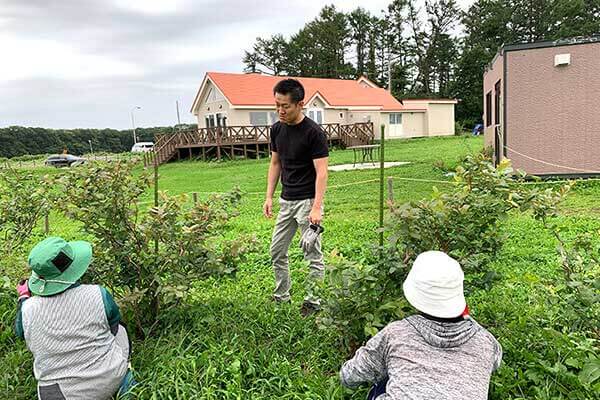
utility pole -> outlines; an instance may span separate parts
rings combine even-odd
[[[180,121],[180,117],[179,106],[178,99],[176,102],[176,106],[177,116],[178,126],[181,122]]]
[[[134,144],[137,143],[136,129],[135,125],[134,116],[134,111],[137,109],[141,109],[141,107],[140,106],[136,106],[134,107],[133,107],[130,114],[131,114],[132,127],[133,135],[133,142]]]

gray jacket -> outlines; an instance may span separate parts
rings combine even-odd
[[[420,315],[414,315],[399,321],[389,324],[357,351],[354,357],[343,365],[340,374],[342,384],[348,387],[355,387],[363,383],[379,383],[387,380],[386,394],[379,396],[377,400],[487,400],[491,373],[499,367],[502,356],[502,349],[497,340],[485,329],[472,319],[456,322],[439,322],[430,320]]]

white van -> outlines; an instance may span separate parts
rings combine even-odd
[[[137,153],[138,152],[149,152],[153,151],[154,147],[154,143],[152,142],[139,142],[134,144],[131,150],[131,152]]]

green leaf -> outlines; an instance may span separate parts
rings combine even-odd
[[[579,378],[582,383],[587,385],[591,385],[599,379],[600,379],[600,358],[595,358],[585,363],[580,373],[579,374]]]

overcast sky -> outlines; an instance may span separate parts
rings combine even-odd
[[[0,0],[0,48],[2,52],[0,63],[0,127],[14,125],[68,128],[84,127],[125,129],[131,127],[130,111],[134,106],[141,106],[135,113],[136,126],[164,126],[176,123],[175,101],[179,101],[182,122],[194,122],[189,108],[206,71],[243,72],[241,59],[245,50],[250,50],[257,36],[266,37],[276,33],[292,34],[316,17],[325,4],[335,4],[338,9],[349,11],[360,6],[378,15],[392,0],[293,0],[68,0]],[[457,0],[462,7],[468,6],[473,0]]]

